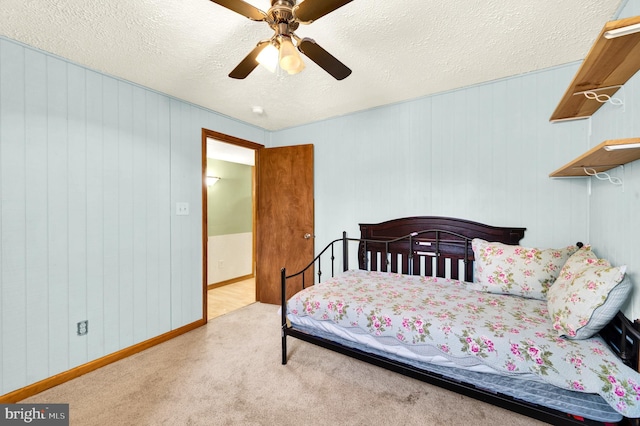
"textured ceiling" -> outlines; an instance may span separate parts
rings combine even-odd
[[[253,21],[207,0],[1,0],[0,5],[0,34],[91,68],[153,89],[269,130],[282,129],[349,113],[583,59],[605,22],[614,18],[623,0],[400,0],[392,1],[356,0],[308,25],[301,25],[296,34],[301,37],[310,37],[353,70],[352,75],[338,82],[307,58],[305,71],[293,76],[271,73],[259,66],[244,80],[233,80],[226,76],[259,41],[271,37],[272,31],[266,23]],[[271,6],[269,0],[250,0],[251,4],[265,11]],[[263,107],[261,116],[252,111],[254,106]]]

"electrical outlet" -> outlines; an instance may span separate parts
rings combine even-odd
[[[88,332],[88,320],[84,320],[77,323],[77,335],[79,336],[83,336],[87,334]]]

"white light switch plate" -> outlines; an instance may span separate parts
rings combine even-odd
[[[180,202],[176,203],[176,215],[189,215],[189,203],[185,202]]]

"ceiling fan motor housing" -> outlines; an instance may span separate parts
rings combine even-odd
[[[272,7],[267,12],[268,23],[273,29],[282,33],[280,30],[283,26],[279,24],[287,23],[288,30],[285,34],[295,31],[298,28],[299,24],[294,18],[292,10],[295,5],[295,0],[272,0]]]

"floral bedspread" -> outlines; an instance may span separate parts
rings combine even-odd
[[[533,373],[546,382],[570,390],[599,394],[616,410],[626,417],[640,417],[640,374],[623,364],[599,337],[583,340],[569,340],[559,337],[549,318],[546,301],[469,290],[465,282],[440,278],[411,276],[396,274],[355,270],[298,292],[288,303],[288,313],[332,322],[345,327],[356,327],[375,336],[390,336],[407,345],[430,345],[451,360],[464,359],[467,366],[470,357],[506,375]]]

